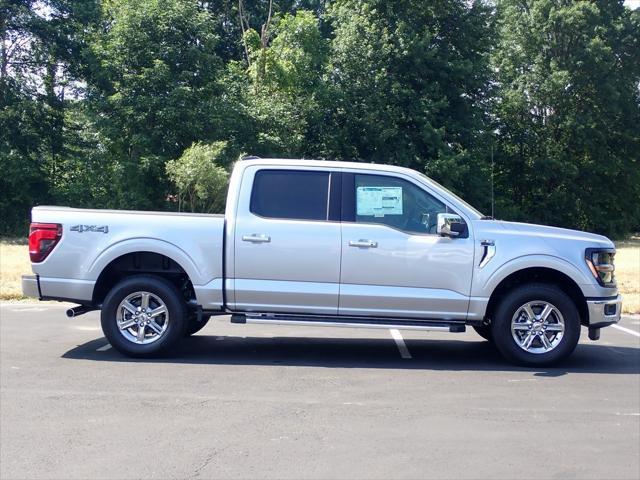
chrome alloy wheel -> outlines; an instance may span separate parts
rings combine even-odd
[[[139,291],[129,295],[119,304],[116,314],[117,325],[120,332],[125,338],[131,342],[138,344],[149,344],[155,342],[161,338],[166,331],[169,323],[169,313],[167,307],[160,297],[152,293],[144,291]]]
[[[537,354],[548,353],[557,347],[560,343],[563,337],[565,330],[565,324],[564,319],[560,311],[555,306],[548,302],[540,300],[528,302],[517,309],[511,320],[511,330],[512,336],[520,348],[530,353]]]

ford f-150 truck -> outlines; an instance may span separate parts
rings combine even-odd
[[[614,244],[603,236],[558,228],[493,220],[484,216],[460,198],[419,172],[397,166],[310,160],[254,159],[237,161],[231,176],[225,215],[76,209],[63,207],[34,207],[28,244],[34,275],[22,277],[23,294],[45,300],[61,300],[80,304],[66,312],[70,317],[100,308],[103,332],[113,347],[128,356],[146,356],[165,352],[183,337],[201,329],[212,315],[231,314],[231,322],[432,330],[463,332],[468,325],[496,346],[508,360],[527,365],[548,365],[568,357],[577,345],[583,325],[593,341],[598,339],[601,328],[619,321],[622,306],[614,278]]]

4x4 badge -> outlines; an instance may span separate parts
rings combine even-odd
[[[75,225],[69,230],[81,233],[85,232],[89,232],[102,233],[106,234],[110,231],[108,225],[99,226],[93,225]]]

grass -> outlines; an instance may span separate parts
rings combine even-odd
[[[5,238],[0,241],[0,300],[17,300],[24,299],[21,289],[21,275],[26,274],[31,274],[31,267],[26,240]]]
[[[617,242],[616,245],[617,250],[615,259],[616,271],[615,273],[619,290],[623,296],[623,312],[628,313],[640,313],[640,237],[634,237],[633,240],[625,242]]]
[[[21,275],[31,273],[31,269],[26,241],[21,239],[1,239],[0,244],[0,300],[21,300],[26,298],[22,296],[21,287]],[[640,237],[634,237],[631,241],[617,242],[616,267],[616,274],[619,290],[624,295],[623,308],[624,313],[640,313]]]

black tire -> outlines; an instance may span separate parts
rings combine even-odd
[[[187,308],[178,289],[170,282],[162,278],[150,275],[138,275],[123,280],[113,287],[106,297],[102,307],[101,316],[101,323],[104,334],[114,348],[125,355],[132,357],[149,357],[165,353],[182,339],[187,327]],[[148,308],[159,305],[155,300],[159,300],[164,303],[168,316],[160,314],[155,325],[166,323],[166,327],[161,334],[157,334],[157,339],[151,343],[135,343],[135,339],[125,338],[125,334],[132,336],[140,327],[136,324],[132,325],[130,329],[123,329],[123,334],[118,326],[118,310],[121,302],[137,292],[147,292],[151,294]],[[147,340],[145,334],[152,338],[157,333],[146,325],[143,329],[143,339]],[[129,321],[133,320],[133,315],[127,311],[123,310]]]
[[[492,324],[492,332],[495,345],[503,356],[508,360],[514,363],[527,366],[549,366],[565,359],[573,352],[578,342],[580,334],[580,320],[577,307],[569,296],[557,287],[547,284],[528,284],[516,288],[507,294],[497,307]],[[525,304],[538,301],[549,303],[559,311],[564,321],[564,332],[553,349],[542,353],[533,353],[524,349],[517,343],[512,334],[512,319]],[[542,337],[538,340],[534,340],[535,344],[542,348]],[[557,334],[550,332],[552,343],[557,338]],[[524,337],[528,332],[521,333]]]
[[[482,325],[480,326],[473,326],[474,329],[481,337],[490,342],[493,343],[493,338],[492,329],[491,325]]]
[[[210,315],[201,315],[201,321],[197,321],[197,315],[194,313],[190,313],[188,319],[188,325],[185,333],[185,337],[191,336],[198,332],[205,327],[210,319]]]

